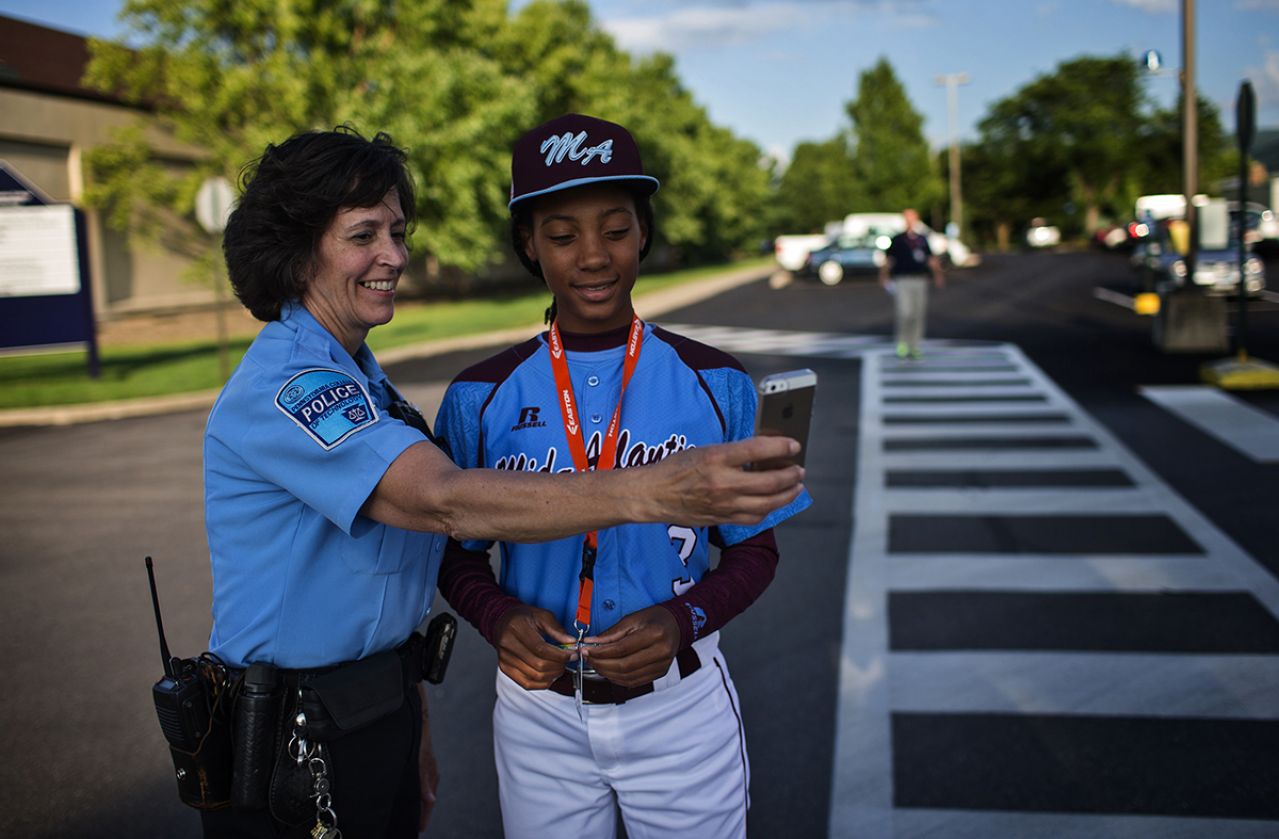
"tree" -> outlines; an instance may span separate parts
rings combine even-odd
[[[240,0],[232,5],[217,0],[128,0],[121,14],[132,47],[94,40],[86,81],[153,108],[153,120],[179,140],[205,152],[195,170],[175,171],[159,165],[140,131],[121,135],[113,145],[94,151],[90,159],[95,178],[90,200],[111,208],[115,224],[129,224],[131,231],[155,234],[155,225],[137,225],[137,219],[167,218],[170,229],[188,222],[192,196],[202,178],[215,172],[235,180],[244,165],[265,148],[297,131],[349,123],[367,133],[385,129],[409,150],[411,168],[419,187],[419,225],[413,242],[453,264],[476,268],[490,258],[493,222],[504,208],[503,187],[492,178],[493,167],[509,155],[506,126],[527,120],[528,108],[515,80],[488,54],[487,32],[506,19],[502,0],[400,4],[354,0]],[[145,183],[139,183],[137,165],[149,166]]]
[[[1061,63],[1053,73],[1041,75],[1009,97],[995,103],[979,125],[982,146],[1025,185],[1025,201],[1011,203],[1001,212],[991,207],[1002,223],[1025,224],[1028,212],[1081,226],[1070,209],[1082,208],[1082,227],[1089,231],[1095,229],[1103,212],[1112,214],[1121,202],[1139,162],[1144,99],[1136,62],[1125,56],[1109,57],[1081,57]]]
[[[1131,196],[1134,200],[1139,194],[1180,193],[1184,190],[1182,129],[1184,96],[1179,96],[1174,106],[1154,110],[1148,119],[1144,130],[1140,190]],[[1238,156],[1232,136],[1228,135],[1221,122],[1220,111],[1215,104],[1199,95],[1197,99],[1199,191],[1211,191],[1215,183],[1237,174]]]
[[[941,198],[943,191],[928,144],[922,133],[922,116],[915,111],[888,61],[882,57],[874,66],[860,74],[856,98],[845,106],[852,121],[854,141],[853,168],[868,210],[892,211],[911,206],[918,208],[923,216]]]
[[[298,130],[349,123],[366,134],[387,130],[406,149],[418,192],[418,222],[412,250],[442,264],[473,272],[507,258],[506,229],[510,147],[523,130],[568,110],[584,111],[630,127],[664,187],[657,197],[661,235],[693,257],[721,257],[758,236],[767,181],[756,147],[715,126],[677,79],[672,58],[661,53],[637,62],[595,24],[583,0],[533,0],[512,17],[504,0],[236,0],[128,0],[121,14],[130,46],[94,41],[87,82],[151,108],[153,121],[175,138],[204,152],[195,169],[167,165],[141,130],[127,131],[89,156],[94,178],[89,199],[108,209],[113,224],[137,233],[201,245],[195,250],[209,254],[209,243],[199,239],[189,217],[194,193],[204,176],[217,173],[234,180],[247,161]]]
[[[862,192],[856,179],[846,136],[842,134],[823,142],[802,142],[795,147],[791,162],[778,181],[773,202],[775,215],[772,224],[774,233],[821,233],[828,222],[842,220],[844,216],[858,208]]]

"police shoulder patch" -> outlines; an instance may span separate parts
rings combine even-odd
[[[310,369],[296,374],[281,387],[275,398],[276,407],[292,420],[326,450],[331,450],[355,432],[377,422],[378,414],[369,395],[363,386],[347,373],[332,369]]]

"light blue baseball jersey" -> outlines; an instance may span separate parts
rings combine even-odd
[[[362,658],[402,643],[429,612],[446,537],[385,526],[358,513],[391,463],[409,446],[425,441],[422,434],[386,412],[394,398],[388,380],[365,345],[353,357],[301,305],[287,304],[280,319],[264,326],[216,401],[207,423],[204,449],[207,528],[213,576],[213,626],[209,649],[234,667],[262,660],[289,668],[312,668]]]
[[[614,468],[628,468],[655,462],[677,451],[751,437],[757,398],[750,377],[732,356],[647,323],[640,359],[625,393]],[[544,334],[462,372],[449,387],[437,416],[435,432],[446,440],[458,466],[546,472],[574,472]],[[680,595],[703,577],[709,568],[709,530],[675,523],[622,525],[600,531],[592,607],[592,634],[605,631],[628,614]],[[564,627],[571,627],[575,616],[583,536],[535,544],[502,543],[501,587],[510,595],[553,612]],[[590,462],[595,464],[621,388],[625,330],[620,330],[614,347],[582,352],[580,339],[565,335],[568,363]],[[802,511],[812,502],[806,493],[756,526],[718,526],[719,544],[734,545]],[[474,541],[462,543],[469,550],[487,550],[492,542]]]

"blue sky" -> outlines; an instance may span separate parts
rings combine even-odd
[[[925,135],[939,148],[948,138],[946,94],[935,78],[943,74],[966,72],[971,82],[959,88],[959,131],[964,138],[975,137],[975,125],[989,105],[1068,58],[1080,55],[1142,54],[1146,49],[1159,49],[1168,68],[1180,67],[1180,0],[685,0],[590,0],[596,18],[628,51],[643,53],[660,49],[674,54],[682,81],[716,122],[786,158],[797,141],[827,139],[848,123],[843,105],[855,95],[857,75],[884,55],[892,63],[917,110],[925,116]],[[1279,128],[1279,0],[1196,0],[1198,82],[1201,93],[1221,106],[1227,129],[1233,130],[1235,97],[1241,80],[1250,78],[1258,98],[1258,125]],[[120,32],[115,19],[121,0],[0,0],[0,12],[74,31],[109,36]],[[1176,75],[1171,72],[1147,79],[1149,93],[1166,103],[1176,95]]]

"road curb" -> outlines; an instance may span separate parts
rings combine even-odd
[[[221,388],[199,392],[105,402],[0,410],[0,427],[60,426],[149,416],[206,409],[212,406]],[[771,272],[769,265],[732,271],[636,297],[635,308],[642,318],[650,319],[672,310],[695,303],[745,284],[766,278]],[[381,366],[458,351],[503,345],[522,340],[545,326],[538,323],[490,332],[429,341],[377,352],[377,358]]]

